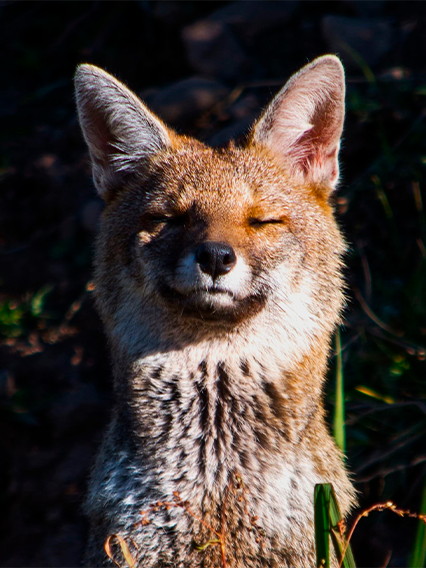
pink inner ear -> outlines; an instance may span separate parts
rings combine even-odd
[[[106,127],[105,128],[105,123],[101,120],[96,120],[93,130],[92,137],[96,139],[92,141],[92,145],[94,149],[98,150],[100,155],[108,154],[110,150],[109,143],[110,145],[111,136]]]
[[[337,183],[339,171],[337,160],[344,115],[344,80],[343,69],[338,59],[332,56],[326,56],[316,60],[293,77],[275,98],[255,128],[253,140],[266,145],[300,181],[328,186],[332,189]]]
[[[108,126],[108,117],[103,115],[102,110],[96,107],[96,105],[91,103],[91,101],[85,101],[82,110],[85,127],[85,132],[88,144],[91,154],[93,160],[100,164],[104,164],[108,161],[108,157],[113,151],[111,144],[114,138]]]
[[[335,101],[318,102],[313,114],[300,121],[299,132],[303,131],[300,136],[294,136],[294,132],[279,132],[279,128],[272,135],[272,140],[281,137],[286,139],[287,156],[291,170],[302,175],[306,181],[334,186],[338,178],[338,162],[337,158],[339,149],[342,118],[336,108]]]
[[[294,167],[301,170],[307,179],[314,182],[322,182],[334,186],[337,181],[339,173],[338,162],[338,154],[340,143],[341,121],[340,115],[336,112],[334,101],[327,101],[326,105],[320,104],[315,110],[315,116],[311,118],[312,127],[303,134],[289,149],[289,156],[294,159]]]

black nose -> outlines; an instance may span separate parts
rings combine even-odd
[[[203,272],[212,276],[213,280],[219,276],[227,273],[232,269],[236,262],[236,256],[231,246],[221,242],[205,242],[199,246],[196,252],[196,260]]]

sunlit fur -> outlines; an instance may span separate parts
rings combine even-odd
[[[176,490],[189,503],[194,514],[225,534],[226,563],[230,568],[301,567],[314,566],[313,497],[315,483],[332,481],[345,515],[354,501],[354,492],[343,467],[341,456],[325,425],[322,393],[331,336],[339,320],[343,302],[341,262],[345,247],[328,200],[338,176],[337,152],[342,128],[344,87],[342,66],[336,57],[326,56],[313,62],[290,80],[255,125],[246,145],[214,150],[193,139],[177,136],[149,111],[126,87],[103,71],[88,65],[81,66],[76,73],[76,91],[81,125],[92,157],[96,187],[107,202],[96,248],[96,302],[104,322],[112,353],[115,404],[112,418],[93,472],[86,507],[92,525],[86,565],[109,565],[102,545],[109,534],[118,534],[138,545],[137,561],[140,568],[220,566],[220,548],[213,545],[200,552],[192,545],[214,538],[213,534],[181,508],[152,512],[150,525],[142,526],[140,512],[157,500],[171,500]],[[197,263],[197,247],[206,242],[224,243],[236,253],[233,268],[214,277]],[[243,502],[230,490],[238,474],[248,490]],[[256,516],[262,535],[259,541],[250,529],[250,516]],[[314,130],[314,138],[302,134]]]

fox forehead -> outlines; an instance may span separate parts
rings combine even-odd
[[[281,165],[277,164],[267,151],[261,152],[231,145],[227,148],[213,149],[198,143],[188,146],[187,142],[180,148],[160,153],[152,160],[148,173],[143,174],[138,185],[138,190],[145,194],[144,206],[150,209],[173,213],[189,212],[195,209],[198,214],[205,216],[224,214],[231,211],[236,215],[240,214],[246,217],[255,217],[280,211],[284,214],[297,210],[300,206],[309,208],[309,202],[320,203],[324,197],[312,187],[302,187],[293,181]]]

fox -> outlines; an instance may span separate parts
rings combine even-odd
[[[342,318],[345,297],[342,270],[346,245],[334,215],[332,196],[339,180],[339,152],[345,110],[345,81],[342,63],[335,55],[324,55],[312,61],[292,76],[258,118],[245,139],[215,148],[167,127],[131,90],[107,72],[89,63],[78,66],[75,77],[76,99],[80,125],[90,156],[95,187],[105,203],[95,249],[95,301],[106,331],[113,371],[113,406],[110,421],[91,475],[85,507],[90,524],[85,566],[113,566],[103,547],[109,536],[117,535],[127,544],[135,566],[150,568],[211,568],[222,565],[231,568],[303,568],[315,565],[313,500],[315,483],[332,483],[345,517],[357,499],[341,453],[328,430],[323,398],[331,339]]]

